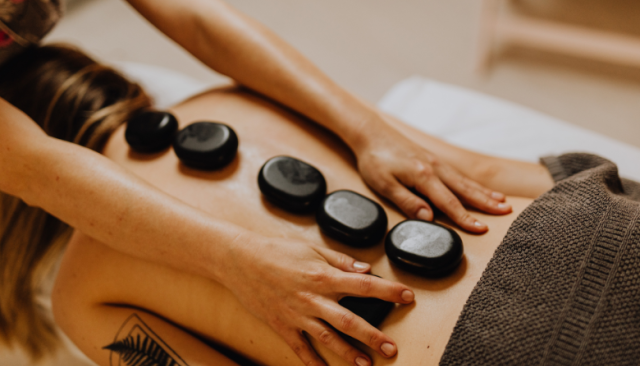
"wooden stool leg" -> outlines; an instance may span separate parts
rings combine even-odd
[[[475,72],[482,74],[486,74],[490,70],[492,61],[496,38],[496,30],[499,14],[501,0],[482,0],[482,5],[476,50],[476,55]]]

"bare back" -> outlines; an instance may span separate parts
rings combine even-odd
[[[262,197],[257,184],[258,171],[265,161],[276,155],[293,156],[318,168],[326,178],[329,192],[340,189],[350,189],[381,203],[389,217],[389,229],[406,218],[392,206],[375,194],[364,184],[355,167],[355,160],[346,146],[327,131],[295,115],[253,95],[232,90],[219,90],[204,94],[171,109],[183,126],[201,120],[224,122],[233,127],[240,139],[239,154],[229,166],[217,172],[202,172],[183,167],[171,150],[150,156],[142,156],[131,152],[125,143],[123,126],[112,136],[104,151],[106,156],[165,192],[214,216],[267,236],[296,238],[343,252],[372,265],[372,273],[410,286],[415,292],[415,304],[396,307],[379,328],[398,343],[398,356],[391,359],[384,359],[369,351],[376,365],[437,365],[465,302],[510,225],[532,199],[508,197],[514,212],[503,217],[475,213],[491,230],[483,235],[472,235],[456,229],[464,241],[465,258],[455,273],[445,279],[431,280],[417,277],[399,270],[390,264],[382,244],[369,249],[353,249],[321,235],[313,215],[297,216],[278,209]],[[77,314],[97,304],[116,304],[143,309],[200,336],[213,340],[266,365],[300,365],[297,356],[269,327],[248,313],[227,289],[209,280],[121,254],[76,231],[69,245],[59,274],[54,301],[66,310],[56,312],[56,319],[72,339],[92,358],[102,364],[109,365],[109,352],[101,349],[113,339],[105,337],[104,344],[90,344],[83,340],[83,332],[91,331],[91,326]],[[318,345],[314,344],[329,365],[345,365],[345,360]]]

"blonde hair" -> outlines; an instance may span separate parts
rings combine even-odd
[[[139,85],[131,82],[114,70],[98,63],[81,52],[68,46],[53,45],[31,48],[0,67],[0,96],[30,116],[50,136],[85,146],[99,152],[115,129],[135,114],[151,105],[151,101]],[[42,285],[50,274],[71,234],[71,229],[64,223],[37,207],[31,207],[18,198],[0,192],[0,342],[10,347],[17,345],[23,348],[34,361],[51,354],[57,349],[59,339],[54,325],[43,306],[35,300]]]

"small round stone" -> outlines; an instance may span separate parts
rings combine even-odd
[[[227,125],[221,123],[211,122],[196,122],[179,131],[174,140],[173,145],[176,154],[183,164],[189,167],[202,170],[213,170],[222,168],[229,164],[234,158],[237,152],[238,146],[238,139],[234,130]]]
[[[445,275],[455,270],[462,260],[463,254],[463,247],[461,238],[455,231],[434,223],[418,220],[406,220],[396,225],[388,234],[385,241],[385,250],[390,260],[399,267],[416,274],[428,277],[436,277]]]
[[[130,147],[136,152],[145,153],[154,153],[164,150],[169,147],[178,128],[178,121],[173,115],[167,112],[159,111],[146,111],[136,115],[129,120],[125,132],[125,138]]]
[[[258,178],[258,184],[261,191],[268,200],[279,207],[291,212],[298,213],[303,213],[310,212],[317,208],[326,194],[326,182],[321,172],[311,165],[297,159],[286,156],[278,156],[267,161],[260,170]]]
[[[339,190],[325,197],[316,214],[316,220],[319,226],[326,235],[345,244],[356,247],[367,247],[377,244],[384,236],[387,229],[388,220],[384,209],[377,203],[355,192],[347,190]]]

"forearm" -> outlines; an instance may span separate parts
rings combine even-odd
[[[374,190],[394,202],[408,217],[429,220],[433,217],[431,208],[424,200],[407,189],[414,188],[427,197],[465,230],[482,233],[487,227],[469,215],[456,196],[461,197],[472,206],[497,215],[510,212],[510,207],[499,202],[504,197],[499,193],[484,189],[477,184],[465,185],[461,175],[449,168],[436,167],[431,164],[430,154],[425,148],[412,143],[385,123],[381,113],[341,88],[290,46],[260,24],[236,11],[220,0],[127,0],[153,24],[211,68],[231,77],[240,83],[302,114],[333,132],[350,147],[356,158],[359,171],[364,181]]]
[[[190,0],[179,2],[171,0],[128,0],[132,5],[158,28],[211,68],[268,97],[299,112],[334,132],[354,149],[360,144],[365,128],[379,120],[376,112],[337,85],[303,56],[276,35],[257,22],[238,12],[221,1]]]
[[[27,175],[19,179],[35,183],[21,196],[26,202],[40,207],[73,227],[121,252],[143,259],[163,264],[211,278],[222,280],[220,259],[227,256],[226,250],[231,247],[235,239],[247,231],[228,223],[215,220],[203,212],[185,204],[137,178],[103,156],[80,146],[53,140],[41,148],[37,155],[28,159],[30,168],[26,169]]]
[[[254,235],[245,230],[227,223],[214,220],[204,213],[156,189],[96,152],[76,145],[49,137],[28,117],[4,101],[0,99],[0,190],[20,198],[30,205],[40,207],[73,227],[119,251],[147,260],[168,265],[183,270],[222,281],[224,260],[237,237]]]

